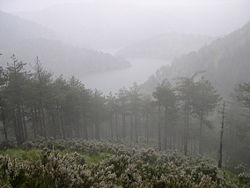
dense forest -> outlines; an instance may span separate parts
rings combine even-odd
[[[200,74],[195,74],[191,77],[181,77],[176,79],[176,83],[172,84],[165,80],[158,85],[151,95],[144,95],[136,83],[128,89],[124,88],[120,89],[118,93],[105,96],[100,91],[87,89],[84,84],[74,77],[66,80],[61,76],[55,77],[44,69],[38,59],[32,71],[28,71],[23,62],[19,60],[13,55],[6,67],[1,67],[1,112],[2,132],[6,141],[16,139],[18,146],[27,140],[41,137],[48,138],[73,139],[71,138],[117,140],[132,143],[139,143],[157,146],[159,150],[175,150],[190,154],[202,154],[216,158],[219,142],[222,97],[217,92],[213,85]],[[224,131],[225,159],[226,166],[244,162],[245,165],[249,165],[249,158],[250,154],[248,149],[249,131],[247,124],[248,118],[246,110],[240,104],[244,105],[249,109],[249,84],[245,83],[238,86],[235,92],[235,100],[226,103],[225,121],[227,126]]]

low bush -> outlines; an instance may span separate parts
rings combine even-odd
[[[145,149],[136,147],[132,148],[125,145],[106,142],[88,141],[83,141],[77,140],[73,141],[55,140],[42,140],[25,143],[21,146],[23,150],[37,152],[38,156],[34,155],[29,158],[22,155],[13,157],[9,151],[2,152],[0,158],[0,187],[32,187],[45,188],[94,187],[139,187],[143,188],[148,187],[162,188],[166,187],[175,188],[213,188],[226,187],[230,188],[239,187],[249,187],[249,175],[245,174],[241,174],[237,180],[231,181],[226,177],[224,172],[212,164],[212,162],[200,157],[188,157],[175,152],[160,152],[150,148]],[[95,158],[89,163],[89,158]]]

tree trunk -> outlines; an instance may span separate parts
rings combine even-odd
[[[161,150],[161,112],[160,105],[158,105],[158,149]]]
[[[200,117],[200,123],[199,138],[199,154],[202,155],[203,150],[202,152],[203,147],[202,149],[203,145],[203,140],[202,135],[203,131],[202,133],[203,129],[202,131],[203,127],[203,114],[201,114]]]
[[[118,140],[118,135],[119,131],[118,128],[119,130],[118,125],[118,115],[119,114],[115,113],[115,128],[116,140]]]
[[[223,148],[223,137],[224,127],[225,111],[225,102],[223,103],[222,116],[222,121],[221,125],[220,140],[219,155],[218,167],[221,168],[222,166]]]
[[[134,116],[135,120],[135,126],[134,124],[135,132],[135,140],[137,144],[138,142],[138,120],[137,113],[135,113],[135,118]]]
[[[168,141],[168,126],[167,128],[168,124],[168,120],[167,115],[168,117],[167,111],[167,107],[165,107],[164,123],[165,124],[164,129],[164,134],[165,132],[164,137],[164,149],[167,150],[168,148],[168,144],[169,146]]]
[[[43,132],[42,119],[41,110],[38,106],[37,111],[37,117],[39,124],[39,136],[43,136]]]
[[[41,113],[42,117],[41,115],[42,121],[42,135],[46,138],[47,138],[46,127],[46,125],[45,114],[43,106],[41,109]]]
[[[54,138],[57,138],[57,126],[58,128],[55,117],[55,113],[53,112],[50,113],[51,120],[50,123],[51,121],[50,128],[51,126],[49,133],[50,131],[50,136],[52,134]],[[59,132],[60,134],[60,129]]]
[[[150,115],[146,114],[145,128],[145,132],[146,144],[150,143],[149,142],[149,117],[148,116]]]
[[[61,135],[61,136],[64,140],[66,138],[64,124],[65,121],[64,120],[63,111],[61,107],[58,113],[59,113],[60,123],[59,124]]]
[[[188,148],[189,132],[189,117],[190,119],[189,115],[190,113],[189,109],[189,105],[187,104],[186,104],[185,110],[185,114],[184,129],[184,154],[187,155],[188,153]]]
[[[126,116],[124,112],[122,115],[122,138],[125,139],[126,137]]]
[[[96,121],[95,124],[95,139],[99,140],[100,138],[100,127],[99,122]]]
[[[88,123],[85,117],[84,122],[84,124],[82,130],[82,134],[84,139],[88,140],[88,128],[87,130]]]
[[[114,137],[113,132],[113,114],[111,114],[110,121],[110,135],[112,141],[113,139],[113,135]]]
[[[133,116],[134,115],[130,114],[130,143],[134,142],[133,141],[133,129],[134,125]]]
[[[37,136],[37,127],[36,123],[37,123],[36,113],[35,109],[32,108],[31,111],[31,119],[32,121],[33,135],[35,139]]]
[[[26,124],[25,115],[24,107],[22,104],[21,109],[21,118],[22,122],[23,132],[24,140],[27,140],[28,138],[27,128]]]
[[[8,141],[8,136],[6,123],[6,119],[4,110],[2,110],[2,117],[3,127],[3,131],[5,139],[5,141]]]
[[[21,116],[21,112],[20,105],[17,105],[16,109],[14,113],[15,120],[14,122],[15,132],[17,144],[20,145],[24,142],[24,134],[22,122]]]

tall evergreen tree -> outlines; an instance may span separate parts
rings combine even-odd
[[[92,106],[91,119],[93,123],[94,127],[94,129],[95,139],[99,140],[100,138],[100,126],[102,122],[104,119],[105,115],[104,110],[105,112],[105,104],[106,100],[105,98],[100,91],[96,90],[95,90],[92,96],[92,103],[91,101]]]
[[[182,108],[184,112],[184,132],[183,136],[184,146],[184,154],[187,155],[188,153],[188,146],[190,130],[190,118],[192,110],[192,102],[194,94],[194,90],[195,86],[194,79],[196,75],[195,73],[192,77],[183,77],[178,79],[177,85],[176,89],[178,93],[178,97],[181,102],[182,100]]]
[[[177,113],[177,98],[175,92],[170,83],[166,80],[164,81],[156,87],[156,91],[152,93],[154,94],[153,95],[156,99],[158,104],[164,108],[164,119],[165,129],[164,133],[165,133],[164,139],[165,149],[167,149],[167,145],[168,145],[167,141],[168,141],[167,135],[171,135],[169,132],[169,130],[173,130],[173,127],[171,127],[171,124],[173,124],[175,117],[176,119]]]
[[[129,109],[132,120],[131,121],[131,132],[134,132],[135,136],[135,142],[137,143],[139,142],[138,138],[139,140],[139,115],[141,108],[141,95],[139,89],[139,87],[135,82],[132,87],[131,86],[128,92],[129,108]]]
[[[208,116],[209,112],[212,112],[216,107],[217,106],[220,99],[219,95],[218,95],[216,90],[208,80],[206,80],[202,77],[199,81],[195,82],[194,88],[194,92],[192,102],[192,109],[193,113],[197,116],[200,122],[199,135],[199,153],[202,154],[203,142],[202,137],[203,139],[203,123],[208,124],[208,120],[205,118]]]
[[[10,111],[12,123],[13,125],[17,143],[20,144],[24,142],[27,138],[27,129],[25,119],[26,119],[24,109],[24,98],[26,91],[27,93],[26,84],[29,76],[28,74],[25,70],[24,68],[25,64],[21,61],[18,60],[14,54],[11,58],[12,59],[12,63],[7,65],[7,80],[5,92],[5,96],[7,96],[8,104]]]

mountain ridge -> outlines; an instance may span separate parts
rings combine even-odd
[[[2,27],[0,29],[0,50],[4,55],[1,62],[6,62],[12,54],[16,54],[20,59],[26,62],[32,62],[37,55],[46,67],[55,73],[68,75],[73,74],[80,77],[93,72],[100,72],[125,68],[131,65],[124,59],[113,56],[109,54],[98,51],[73,46],[62,42],[56,39],[53,39],[53,34],[40,25],[0,11],[0,23]]]
[[[214,38],[210,37],[201,35],[188,34],[170,33],[166,33],[149,38],[130,45],[118,51],[117,54],[124,57],[144,57],[171,60],[178,56],[183,55],[189,52],[197,50],[205,44],[210,43],[210,41]]]
[[[250,61],[249,63],[250,55],[250,22],[247,22],[245,25],[231,33],[215,40],[208,45],[204,46],[197,51],[192,52],[174,59],[172,65],[163,67],[158,70],[155,75],[151,76],[143,85],[146,90],[150,90],[161,80],[166,79],[172,80],[177,77],[184,76],[190,76],[196,72],[207,71],[202,75],[210,80],[216,87],[222,95],[229,95],[233,90],[236,84],[243,82],[250,81],[250,75],[249,77],[250,67]]]

